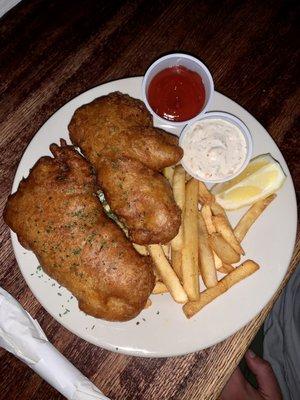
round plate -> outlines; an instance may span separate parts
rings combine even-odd
[[[160,357],[180,355],[206,348],[227,338],[241,328],[257,315],[271,298],[278,288],[289,266],[295,241],[297,220],[295,192],[288,168],[280,151],[270,136],[254,117],[230,99],[216,92],[210,109],[216,111],[225,111],[237,116],[247,125],[253,135],[254,147],[253,156],[264,153],[269,153],[280,162],[287,176],[286,182],[276,198],[250,230],[243,243],[247,258],[255,260],[261,267],[259,271],[233,287],[227,292],[208,305],[190,320],[186,319],[179,304],[175,303],[168,294],[151,296],[152,306],[142,311],[139,316],[128,322],[114,323],[93,318],[78,310],[77,302],[65,288],[61,287],[44,273],[33,253],[24,249],[18,242],[16,235],[12,232],[12,242],[18,264],[27,283],[38,300],[51,315],[66,328],[85,340],[107,349],[137,356]],[[69,141],[67,126],[75,110],[80,106],[91,101],[95,98],[117,90],[137,98],[141,98],[141,76],[111,82],[92,89],[80,95],[61,108],[42,126],[28,146],[20,162],[13,185],[13,192],[17,190],[20,180],[28,175],[29,170],[41,156],[50,155],[49,145],[54,142],[58,143],[61,137]],[[229,212],[229,218],[234,224],[246,209],[235,212]]]

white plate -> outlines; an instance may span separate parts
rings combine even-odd
[[[86,315],[78,309],[77,302],[65,288],[59,288],[58,284],[37,268],[39,263],[33,253],[24,249],[12,232],[12,242],[16,257],[24,278],[37,299],[52,316],[65,327],[85,340],[107,349],[137,356],[161,357],[180,355],[206,348],[227,338],[241,328],[259,313],[271,298],[279,286],[289,265],[295,241],[297,220],[295,192],[289,171],[282,155],[272,139],[265,130],[247,111],[225,96],[216,92],[210,110],[230,112],[240,118],[248,127],[253,135],[254,145],[254,155],[270,152],[281,164],[287,176],[287,180],[274,201],[254,225],[243,243],[248,258],[255,259],[261,266],[261,270],[235,286],[205,308],[190,320],[186,319],[179,305],[175,304],[167,294],[151,296],[152,306],[144,311],[135,319],[125,323],[113,323],[94,318]],[[63,137],[69,142],[67,126],[74,112],[79,106],[107,93],[117,90],[137,98],[141,98],[141,76],[111,82],[92,89],[80,95],[61,108],[42,126],[28,146],[20,162],[13,185],[13,193],[23,176],[27,176],[30,168],[41,156],[49,154],[49,145]],[[229,213],[232,222],[236,221],[243,211]]]

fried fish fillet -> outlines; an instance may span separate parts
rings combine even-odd
[[[71,141],[78,146],[96,169],[99,184],[106,196],[112,210],[123,222],[127,226],[130,236],[138,244],[167,243],[177,234],[180,224],[180,211],[175,202],[170,188],[162,175],[152,171],[159,171],[168,166],[176,164],[182,157],[183,153],[178,144],[178,139],[164,131],[153,127],[152,117],[142,102],[118,92],[114,92],[106,96],[101,97],[83,106],[76,110],[69,124],[69,129]],[[128,160],[124,170],[119,171],[119,174],[131,173],[125,183],[128,194],[125,202],[125,197],[120,195],[119,189],[113,187],[114,183],[113,179],[117,171],[112,171],[111,166],[114,161],[116,165],[124,165],[126,159]],[[134,186],[134,190],[129,188],[128,182]],[[144,195],[147,186],[147,196]]]
[[[177,233],[178,227],[180,224],[180,214],[174,206],[173,194],[170,186],[168,182],[161,174],[146,167],[138,161],[124,157],[116,159],[103,159],[99,166],[101,171],[99,175],[99,185],[105,189],[105,195],[108,202],[121,221],[130,226],[130,230],[131,238],[134,243],[144,244],[157,242],[162,243],[167,243],[170,237],[174,237]]]
[[[176,164],[177,160],[181,158],[182,151],[177,142],[177,139],[172,137],[161,129],[150,127],[135,127],[127,128],[113,134],[109,134],[109,128],[103,127],[97,131],[97,136],[94,138],[90,136],[82,129],[72,124],[69,125],[71,141],[76,145],[80,147],[83,152],[89,159],[93,165],[97,165],[101,157],[108,157],[113,159],[117,157],[125,157],[142,162],[142,164],[153,170],[159,171],[168,166]],[[73,133],[71,132],[80,132],[80,136]],[[72,121],[77,121],[76,115]]]
[[[27,178],[22,180],[16,193],[9,197],[4,212],[4,220],[17,235],[21,244],[34,252],[45,271],[74,294],[78,301],[80,309],[95,317],[113,321],[124,321],[135,317],[143,308],[154,286],[154,277],[151,259],[138,254],[119,227],[107,217],[97,197],[95,176],[89,163],[71,147],[62,142],[62,146],[51,145],[50,149],[55,157],[42,157],[35,165]]]
[[[108,95],[98,98],[76,110],[69,125],[70,138],[75,145],[80,147],[83,152],[93,164],[97,164],[99,157],[126,157],[137,160],[152,169],[160,171],[165,167],[176,164],[182,157],[183,153],[182,149],[178,145],[178,139],[159,128],[154,128],[152,124],[152,117],[144,105],[140,100],[132,98],[119,92],[114,92]]]

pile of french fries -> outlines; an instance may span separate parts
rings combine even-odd
[[[182,222],[177,236],[167,245],[150,245],[146,247],[135,245],[136,249],[142,254],[150,254],[155,265],[156,283],[152,294],[158,294],[169,292],[175,302],[183,304],[183,311],[187,318],[191,318],[206,305],[228,290],[232,286],[252,274],[259,269],[259,265],[251,260],[247,260],[240,264],[236,265],[245,254],[241,244],[247,232],[260,215],[277,195],[273,194],[253,204],[243,216],[234,229],[230,224],[225,211],[215,200],[213,195],[202,182],[190,177],[180,164],[176,166],[165,168],[164,174],[172,186],[175,201],[182,212]],[[206,288],[200,292],[200,279]],[[147,307],[152,303],[148,302]]]

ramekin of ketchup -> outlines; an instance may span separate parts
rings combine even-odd
[[[142,87],[143,95],[143,99],[149,111],[163,123],[178,126],[184,125],[205,112],[208,108],[214,91],[214,86],[212,77],[206,66],[198,59],[189,55],[180,53],[175,53],[164,56],[155,61],[148,69],[144,77]]]

